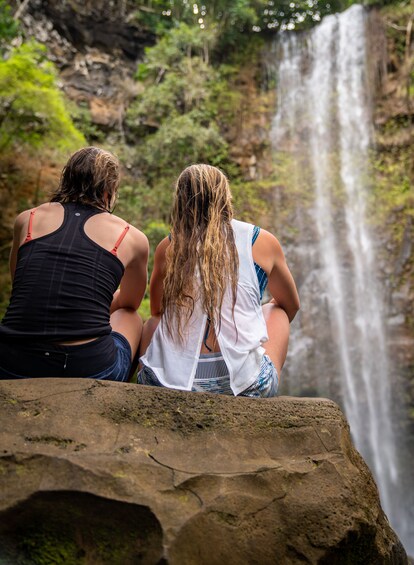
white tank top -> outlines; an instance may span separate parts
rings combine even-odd
[[[239,274],[233,320],[231,288],[227,289],[224,297],[221,314],[221,327],[215,329],[218,342],[229,372],[231,388],[235,396],[249,387],[256,379],[259,373],[264,351],[262,344],[268,340],[267,330],[260,302],[260,291],[252,254],[252,240],[254,225],[232,220],[236,246],[239,258]],[[196,372],[208,316],[203,312],[200,301],[196,301],[194,310],[185,330],[183,344],[174,343],[167,331],[163,316],[146,352],[140,359],[143,365],[151,368],[163,386],[176,389],[191,390]]]

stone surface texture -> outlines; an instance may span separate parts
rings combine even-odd
[[[336,403],[328,400],[284,397],[271,399],[236,398],[82,379],[34,379],[21,381],[0,381],[0,562],[5,565],[49,563],[131,565],[136,563],[181,565],[300,564],[398,565],[407,563],[405,552],[380,507],[377,489],[370,472],[351,442],[348,425]]]
[[[125,0],[58,0],[30,0],[21,16],[21,24],[26,36],[34,39],[47,46],[49,59],[55,63],[58,69],[61,86],[65,93],[81,107],[89,109],[91,121],[106,132],[123,130],[123,120],[127,106],[137,94],[137,86],[134,77],[137,67],[137,61],[142,59],[145,47],[155,42],[154,35],[140,25],[135,17],[137,13],[136,3]]]

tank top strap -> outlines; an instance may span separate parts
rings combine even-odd
[[[124,227],[123,231],[116,242],[111,252],[113,255],[117,255],[117,253],[118,249],[127,233],[130,227],[130,225],[128,224]]]
[[[35,213],[37,209],[36,207],[35,209],[31,210],[30,214],[29,219],[26,237],[24,241],[24,243],[25,243],[32,240],[32,236],[33,218]]]
[[[252,246],[253,246],[256,240],[259,235],[260,231],[260,227],[256,226],[255,225],[253,229],[252,242]]]

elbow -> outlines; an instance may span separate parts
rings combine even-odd
[[[131,298],[127,300],[123,300],[120,298],[118,302],[118,306],[117,309],[124,309],[137,311],[141,304],[142,300],[143,299],[137,298]]]
[[[274,298],[271,299],[270,303],[281,309],[285,312],[290,324],[293,320],[300,308],[300,302],[298,297],[293,301],[289,301],[289,303],[283,303],[279,302]]]
[[[287,313],[288,314],[289,322],[292,322],[296,315],[300,309],[300,301],[298,296],[297,296],[295,301],[292,305],[292,306]]]
[[[161,318],[162,313],[161,308],[158,308],[151,306],[150,310],[151,314],[152,317]]]

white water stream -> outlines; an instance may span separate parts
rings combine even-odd
[[[372,144],[372,122],[367,64],[366,31],[366,12],[361,6],[355,5],[340,15],[326,17],[318,27],[308,34],[286,33],[277,44],[277,73],[278,109],[273,124],[273,139],[276,151],[293,156],[292,181],[303,179],[313,197],[313,203],[307,212],[314,227],[314,244],[306,246],[308,277],[315,276],[311,287],[314,294],[312,304],[326,311],[326,320],[319,319],[319,323],[329,325],[329,343],[322,346],[334,351],[338,367],[331,367],[331,372],[337,370],[340,383],[341,398],[356,446],[371,468],[379,488],[383,508],[408,552],[414,554],[414,543],[408,517],[399,488],[398,460],[391,416],[388,362],[382,295],[376,276],[376,263],[372,237],[367,226],[366,210],[369,187],[369,151]],[[311,358],[309,349],[320,347],[316,339],[300,335],[292,338],[291,374],[304,370],[299,360]],[[324,352],[317,350],[312,353],[317,368],[317,358]],[[316,378],[319,393],[323,374]],[[317,319],[313,323],[316,334],[318,325]],[[314,308],[313,315],[319,317],[318,312]]]

